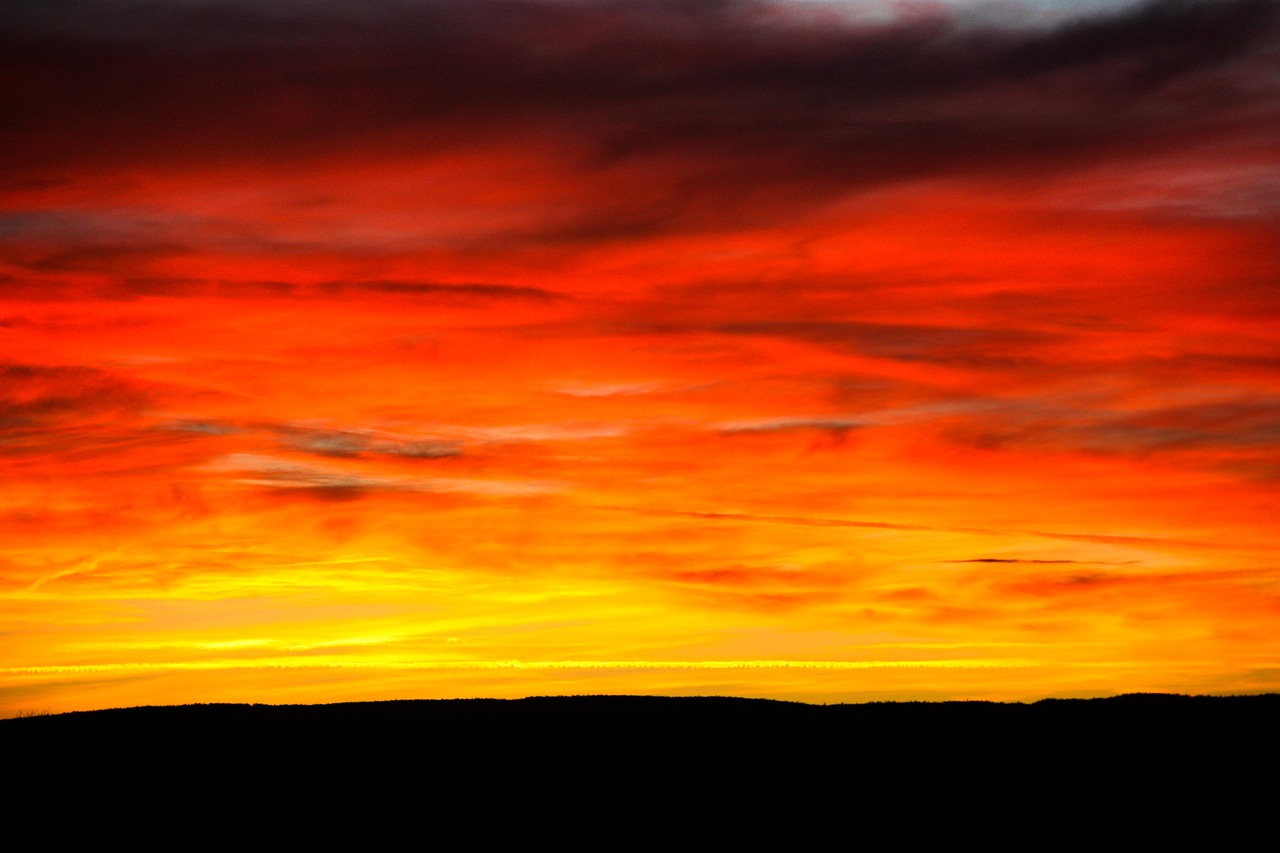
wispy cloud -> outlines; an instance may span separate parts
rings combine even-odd
[[[104,370],[74,365],[12,364],[0,364],[0,455],[65,454],[106,454],[132,445],[152,443],[155,439],[139,426],[140,414],[155,396],[155,389]]]
[[[664,390],[665,386],[660,382],[625,382],[603,383],[585,383],[559,383],[552,387],[556,393],[572,397],[588,398],[644,395]]]
[[[820,417],[786,417],[736,421],[720,424],[719,431],[727,433],[782,432],[811,430],[842,434],[865,426],[864,422],[855,418]]]
[[[278,432],[283,443],[291,449],[317,455],[337,457],[351,457],[365,455],[402,457],[408,459],[440,459],[458,455],[463,451],[456,442],[411,438],[390,435],[369,430],[334,430],[292,424],[279,427]]]
[[[237,474],[236,482],[274,489],[315,490],[326,494],[355,496],[367,492],[398,492],[459,493],[496,497],[546,494],[564,489],[561,484],[535,481],[497,480],[434,477],[384,476],[357,471],[302,463],[269,455],[250,453],[233,453],[216,459],[205,466],[206,471]]]

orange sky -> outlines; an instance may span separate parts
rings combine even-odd
[[[7,6],[0,34],[0,643],[0,713],[205,701],[293,702],[577,693],[730,694],[821,701],[968,698],[1013,700],[1148,691],[1238,693],[1280,690],[1280,249],[1280,39],[1275,1],[1094,3],[1078,18],[1043,2],[995,23],[963,4],[874,4],[597,2],[147,3],[124,15],[105,0]]]

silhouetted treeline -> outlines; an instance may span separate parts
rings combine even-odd
[[[1049,700],[1030,705],[983,703],[897,703],[827,706],[726,698],[593,697],[355,703],[318,706],[210,705],[136,708],[0,721],[0,744],[7,772],[9,831],[29,822],[46,841],[120,838],[145,846],[202,841],[341,849],[556,837],[575,846],[612,845],[622,839],[806,839],[848,848],[860,839],[978,837],[1022,845],[1100,835],[1138,840],[1211,832],[1217,839],[1244,838],[1253,827],[1268,833],[1277,801],[1276,769],[1280,751],[1280,695],[1226,698],[1132,695],[1103,700]]]

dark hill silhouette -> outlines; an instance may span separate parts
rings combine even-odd
[[[375,702],[312,706],[204,705],[131,708],[0,721],[10,836],[21,821],[42,828],[41,839],[127,839],[132,846],[186,846],[188,842],[342,849],[556,837],[573,846],[608,845],[625,838],[809,839],[846,847],[856,838],[976,836],[1025,844],[1095,835],[1161,837],[1211,831],[1220,842],[1259,827],[1267,838],[1277,799],[1275,774],[1280,751],[1280,695],[1221,698],[1131,694],[1104,700],[1050,700],[1028,705],[969,702],[821,706],[730,698],[593,697]]]

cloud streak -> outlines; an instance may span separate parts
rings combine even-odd
[[[296,462],[263,454],[235,453],[215,460],[206,466],[208,471],[237,473],[242,475],[237,481],[246,485],[260,486],[272,489],[314,491],[325,495],[353,497],[372,492],[461,493],[482,496],[507,497],[537,495],[558,491],[561,485],[543,482],[430,477],[382,476],[356,471]]]

